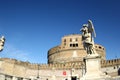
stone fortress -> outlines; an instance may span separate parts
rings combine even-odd
[[[33,64],[29,62],[17,61],[19,60],[14,59],[4,58],[0,58],[0,80],[80,80],[80,79],[83,75],[85,72],[85,66],[84,59],[83,59],[87,54],[85,50],[84,49],[82,42],[82,36],[79,34],[70,34],[72,35],[67,35],[63,37],[62,36],[61,44],[55,47],[51,48],[48,52],[48,64]],[[95,48],[97,52],[101,57],[101,70],[104,74],[112,77],[113,78],[112,80],[120,79],[119,74],[120,76],[120,59],[106,60],[106,54],[105,49],[102,45],[96,44],[95,43]]]
[[[83,59],[87,54],[85,50],[84,49],[82,41],[82,36],[79,34],[70,34],[72,35],[67,35],[62,38],[62,40],[61,45],[57,46],[53,48],[48,51],[48,63],[62,63],[71,62],[75,62],[82,61]],[[104,59],[105,61],[105,53],[106,55],[105,50],[105,48],[103,46],[96,44],[95,46],[97,53],[101,55],[103,61]]]

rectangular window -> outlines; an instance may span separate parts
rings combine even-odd
[[[76,39],[76,43],[78,41],[77,37]]]
[[[70,38],[70,42],[72,42],[72,38]]]
[[[66,42],[66,39],[64,39],[64,42]]]

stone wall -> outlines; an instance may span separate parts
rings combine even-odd
[[[120,59],[115,59],[111,60],[102,60],[101,63],[102,66],[100,67],[107,67],[112,66],[116,66],[120,64]]]
[[[61,80],[67,78],[67,79],[71,77],[72,76],[77,76],[77,78],[80,78],[85,71],[85,69],[84,62],[74,62],[64,63],[48,64],[33,64],[28,62],[24,62],[13,59],[5,58],[1,58],[0,61],[0,74],[1,74],[0,76],[4,76],[2,78],[6,77],[7,79],[8,80],[12,80],[13,78],[17,78],[14,80],[17,80],[19,78],[22,80],[23,78],[27,80],[27,79],[31,79],[35,80],[39,74],[40,79],[41,78],[43,79],[41,80],[45,80],[47,79],[51,80],[56,77],[58,79],[56,80]],[[115,59],[113,60],[102,60],[101,63],[102,72],[103,72],[107,75],[109,75],[113,77],[114,77],[118,76],[118,72],[120,65],[120,59]],[[64,70],[66,73],[66,75],[63,75]],[[1,78],[0,80],[2,80]]]

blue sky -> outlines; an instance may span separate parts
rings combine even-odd
[[[106,58],[109,59],[113,59],[117,57],[120,58],[120,42],[119,44],[120,38],[120,25],[120,1],[118,0],[0,0],[0,35],[4,35],[6,39],[6,41],[4,49],[1,53],[0,51],[0,57],[4,57],[13,58],[24,61],[28,61],[32,63],[47,63],[47,52],[49,49],[58,45],[61,43],[61,39],[64,35],[73,34],[73,33],[77,34],[81,34],[79,30],[85,22],[86,24],[89,18],[90,19],[92,20],[95,27],[96,32],[97,36],[95,39],[95,43],[97,43],[103,45],[106,49]]]

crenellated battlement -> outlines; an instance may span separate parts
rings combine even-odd
[[[52,69],[61,70],[66,69],[67,70],[73,68],[80,69],[82,64],[82,62],[72,62],[70,63],[62,63],[48,64],[29,64],[27,67],[31,69],[35,69],[46,70],[54,70]]]
[[[120,65],[120,59],[114,59],[110,60],[102,60],[101,63],[101,67],[107,67],[111,66]]]
[[[39,64],[27,62],[20,61],[15,59],[5,58],[0,58],[0,61],[4,61],[6,63],[10,63],[12,66],[12,64],[25,67],[31,69],[38,70],[36,69],[45,70],[51,70],[55,69],[58,70],[56,69],[61,70],[66,69],[67,70],[73,68],[77,69],[81,69],[82,67],[83,65],[84,67],[84,63],[80,61],[76,62],[61,63],[49,64]],[[101,62],[101,66],[102,68],[107,67],[113,66],[120,65],[120,59],[114,59],[112,60],[102,60]]]
[[[66,63],[62,63],[48,64],[38,64],[26,62],[16,60],[16,59],[2,58],[0,58],[0,60],[5,62],[8,63],[12,64],[26,67],[32,69],[39,69],[37,68],[45,70],[43,69],[70,69],[74,67],[74,68],[79,69],[82,64],[82,62],[76,62]]]

